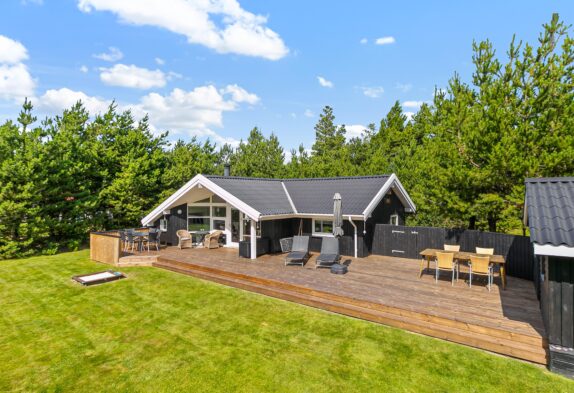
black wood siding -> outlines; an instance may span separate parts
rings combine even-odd
[[[176,232],[181,229],[187,229],[187,204],[183,204],[170,209],[170,215],[166,217],[168,221],[167,224],[167,231],[161,234],[161,243],[165,242],[170,245],[178,245],[178,240]],[[156,220],[155,226],[159,228],[159,220]],[[181,214],[176,213],[179,210],[181,210]]]
[[[504,255],[506,262],[506,271],[508,275],[530,280],[534,279],[535,266],[533,252],[529,237],[509,235],[505,234],[459,229],[448,229],[442,228],[395,226],[383,224],[376,224],[374,230],[372,247],[371,251],[373,254],[408,258],[419,258],[419,253],[426,248],[442,249],[445,244],[459,244],[462,251],[474,252],[477,247],[494,248],[495,254]]]
[[[279,239],[286,237],[291,237],[300,233],[306,236],[310,236],[310,250],[313,252],[320,252],[322,240],[322,237],[316,236],[312,236],[312,219],[308,218],[301,219],[299,218],[287,218],[289,219],[269,220],[262,221],[262,237],[268,237],[270,240],[270,252],[281,252]],[[340,241],[341,255],[354,256],[354,230],[351,224],[345,219],[343,229],[345,234]],[[357,229],[357,243],[358,257],[364,257],[369,255],[369,251],[363,235],[363,221],[355,222]]]
[[[544,279],[541,285],[541,305],[543,317],[548,335],[549,344],[570,348],[574,347],[574,259],[561,257],[541,257]]]

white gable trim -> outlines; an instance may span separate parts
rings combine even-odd
[[[416,212],[416,206],[404,188],[396,175],[392,174],[372,200],[368,205],[363,214],[364,219],[366,219],[370,216],[372,212],[384,197],[387,192],[393,187],[398,196],[401,200],[405,206],[405,211],[413,213]]]
[[[574,258],[574,247],[569,247],[564,245],[556,246],[550,244],[546,244],[542,245],[540,244],[534,243],[534,251],[535,255],[555,256],[562,257],[569,257]]]
[[[206,188],[223,199],[228,203],[241,211],[250,218],[256,221],[259,221],[261,214],[256,210],[222,188],[201,174],[198,174],[164,201],[145,217],[141,221],[144,226],[150,224],[159,217],[164,214],[164,210],[169,210],[170,206],[192,189],[197,186],[200,185]]]
[[[281,181],[281,184],[284,190],[289,202],[292,209],[295,214],[297,214],[297,210],[294,204],[286,187],[283,181]]]

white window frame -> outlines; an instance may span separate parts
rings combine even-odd
[[[167,230],[168,220],[165,218],[161,218],[159,222],[160,226],[160,231],[163,232],[167,232]]]
[[[399,224],[399,215],[397,214],[392,214],[390,217],[389,224],[391,225],[398,226]]]
[[[220,220],[225,222],[225,227],[227,227],[228,220],[229,214],[230,209],[228,204],[224,202],[212,202],[212,196],[209,197],[209,202],[195,203],[189,203],[188,207],[209,207],[209,216],[195,216],[187,214],[187,228],[189,232],[189,218],[200,218],[209,220],[209,231],[213,231],[214,220]],[[222,207],[226,208],[226,217],[213,216],[213,207]],[[198,231],[190,231],[192,234]]]
[[[334,220],[332,220],[321,218],[316,218],[318,219],[313,218],[312,221],[312,236],[325,237],[333,237],[333,235],[332,231],[330,232],[316,232],[315,229],[315,223],[317,222],[321,222],[321,229],[323,229],[323,222],[330,222],[333,228],[334,226]]]
[[[240,240],[242,241],[246,241],[250,240],[250,225],[251,219],[242,213],[240,211],[240,223],[241,221],[240,230]],[[261,221],[257,221],[259,222],[256,222],[256,238],[259,238],[258,239],[262,237],[261,230]],[[246,228],[243,226],[247,223],[249,223]],[[245,233],[245,228],[246,230],[247,228],[247,233]]]

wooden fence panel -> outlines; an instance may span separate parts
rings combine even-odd
[[[372,254],[410,258],[418,258],[421,251],[427,248],[441,249],[444,244],[460,244],[462,251],[474,252],[477,247],[494,248],[496,254],[505,256],[507,275],[530,280],[534,279],[536,269],[532,247],[529,237],[471,230],[428,227],[416,227],[396,226],[385,224],[377,224],[374,229]]]
[[[119,260],[121,252],[121,240],[119,236],[116,232],[107,232],[105,233],[90,233],[90,259],[99,262],[111,264],[117,264]]]

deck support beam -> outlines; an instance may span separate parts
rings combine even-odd
[[[254,260],[257,256],[257,245],[256,226],[257,224],[255,220],[251,219],[253,220],[250,220],[250,258]]]

